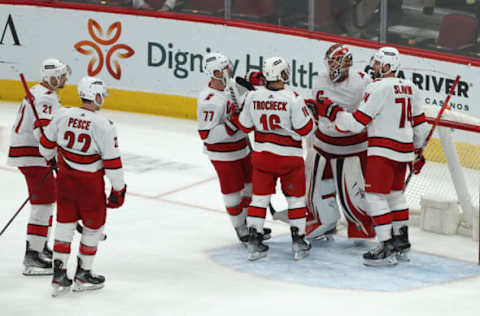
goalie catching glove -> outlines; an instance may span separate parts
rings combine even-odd
[[[106,207],[109,208],[118,208],[122,206],[124,202],[126,193],[126,184],[121,190],[117,191],[112,188],[111,192],[108,198],[108,201]]]
[[[325,117],[331,121],[331,122],[335,121],[336,116],[338,112],[343,111],[343,108],[337,104],[332,102],[329,98],[322,98],[318,100],[317,99],[318,105],[318,115],[324,117]]]

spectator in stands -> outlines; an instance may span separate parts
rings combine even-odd
[[[156,10],[167,11],[171,11],[175,8],[176,0],[132,0],[132,7],[136,9]]]

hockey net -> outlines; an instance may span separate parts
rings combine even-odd
[[[443,114],[435,132],[424,153],[427,162],[419,175],[413,177],[406,190],[406,194],[411,214],[410,225],[419,226],[423,229],[438,233],[470,236],[475,240],[479,240],[479,194],[480,182],[479,178],[480,164],[480,145],[471,144],[475,142],[480,143],[480,119],[460,113],[446,110]],[[425,106],[425,113],[431,128],[439,111],[439,107]]]

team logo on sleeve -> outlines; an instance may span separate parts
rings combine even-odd
[[[92,19],[88,19],[88,31],[93,41],[85,40],[80,41],[75,44],[74,47],[78,52],[84,55],[93,55],[88,64],[88,76],[96,76],[102,69],[105,63],[108,73],[115,79],[120,80],[122,72],[118,59],[125,59],[131,57],[135,52],[131,47],[125,44],[116,44],[121,35],[122,27],[121,22],[113,22],[108,28],[105,33],[101,25],[96,21]],[[101,46],[106,46],[107,52],[105,58],[102,51]]]

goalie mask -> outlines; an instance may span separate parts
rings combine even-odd
[[[101,79],[93,77],[86,76],[81,79],[78,85],[78,93],[80,98],[86,100],[91,101],[100,108],[103,105],[104,99],[108,94],[104,83]],[[101,101],[97,102],[97,95]]]
[[[42,63],[40,72],[42,81],[48,83],[54,89],[58,89],[61,85],[63,75],[64,76],[71,76],[72,72],[70,67],[57,59],[49,58]],[[56,78],[57,82],[56,86],[53,86],[51,82],[51,77]]]
[[[375,53],[374,58],[374,62],[378,62],[380,66],[379,74],[381,78],[382,77],[390,73],[395,72],[399,69],[400,63],[399,57],[399,53],[397,49],[392,47],[382,47]],[[390,65],[390,69],[386,72],[383,72],[386,65]]]
[[[267,82],[281,81],[287,83],[289,79],[290,75],[290,67],[287,61],[280,57],[272,57],[265,60],[263,64],[263,74]],[[282,77],[282,73],[286,74]]]
[[[348,48],[341,44],[333,44],[327,51],[324,59],[329,72],[329,77],[332,82],[340,82],[344,80],[348,76],[348,72],[353,63],[353,58],[351,53]]]
[[[220,80],[224,82],[225,82],[225,79],[223,75],[223,70],[228,67],[231,71],[233,67],[229,59],[225,56],[219,53],[211,53],[205,56],[204,70],[211,79]],[[215,74],[216,71],[220,71],[222,73],[222,77],[220,78],[216,77]]]

